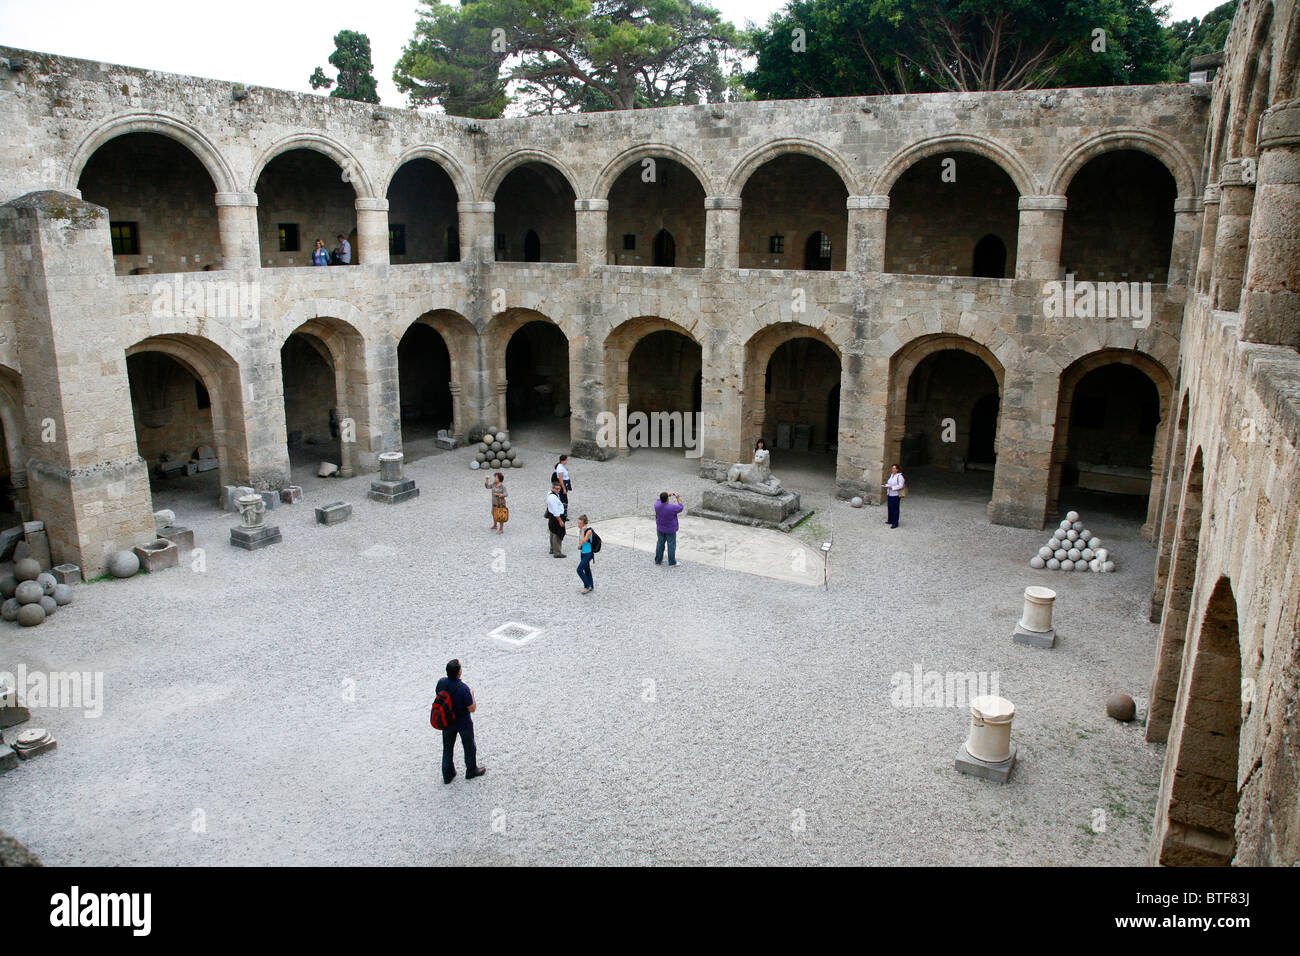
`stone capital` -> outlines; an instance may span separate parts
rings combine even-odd
[[[1184,196],[1175,198],[1174,209],[1175,214],[1194,214],[1198,212],[1200,207],[1200,203],[1196,196]]]
[[[254,192],[247,193],[233,192],[216,192],[215,197],[215,205],[219,207],[223,206],[258,207],[258,195]]]
[[[890,195],[849,195],[845,206],[850,210],[859,209],[869,209],[888,210],[890,206]]]
[[[1068,204],[1066,195],[1029,195],[1020,197],[1018,201],[1018,210],[1023,211],[1065,211]]]
[[[358,211],[378,211],[387,212],[389,208],[389,201],[385,198],[363,197],[358,197],[355,201],[355,209]]]
[[[1259,129],[1259,147],[1261,151],[1278,148],[1300,148],[1300,99],[1293,99],[1272,106],[1262,114]]]
[[[1225,161],[1222,167],[1219,185],[1221,189],[1237,187],[1254,189],[1254,183],[1243,180],[1243,165],[1247,160],[1240,158],[1232,158]]]
[[[576,199],[574,202],[574,209],[578,212],[608,212],[610,205],[609,200],[596,199]]]
[[[1201,206],[1217,204],[1220,202],[1219,186],[1217,184],[1210,184],[1205,187],[1201,202]]]
[[[705,206],[706,210],[737,210],[741,209],[741,198],[734,196],[710,196],[705,198]]]
[[[462,213],[493,214],[495,211],[495,202],[489,201],[459,201],[457,204],[457,212]]]

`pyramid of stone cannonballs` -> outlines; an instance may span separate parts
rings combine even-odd
[[[521,468],[523,463],[508,438],[508,433],[503,430],[496,433],[486,433],[475,449],[475,459],[469,463],[471,470],[486,469],[497,470],[510,467]]]
[[[1035,569],[1074,571],[1087,570],[1098,573],[1114,572],[1115,565],[1100,538],[1093,536],[1091,531],[1085,527],[1078,512],[1070,511],[1049,540],[1030,561],[1030,566]]]

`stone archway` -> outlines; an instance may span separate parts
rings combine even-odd
[[[368,467],[362,460],[362,450],[370,448],[375,425],[371,420],[365,375],[365,342],[359,330],[340,318],[318,315],[297,326],[280,348],[286,427],[291,462],[297,451],[302,465],[314,468],[320,457],[339,462],[341,475],[349,476]]]
[[[611,331],[604,341],[606,392],[610,399],[608,411],[619,417],[620,408],[626,408],[627,413],[681,413],[683,436],[686,428],[686,416],[701,412],[698,390],[702,372],[702,347],[691,330],[666,319],[651,316],[630,319]],[[690,434],[695,443],[700,439],[699,417],[692,419]],[[627,454],[631,449],[617,448],[619,454]]]
[[[762,328],[746,342],[741,412],[742,432],[739,443],[742,461],[747,459],[758,437],[763,437],[775,455],[782,450],[802,453],[830,455],[833,463],[840,444],[838,426],[835,434],[825,434],[830,404],[839,399],[835,388],[842,383],[844,362],[840,349],[823,331],[799,323],[783,323]]]
[[[518,427],[522,425],[549,439],[558,439],[559,433],[554,424],[567,418],[572,423],[570,400],[570,334],[562,325],[542,313],[528,309],[510,309],[493,317],[484,333],[484,347],[489,373],[489,426],[511,429],[512,440],[519,441]]]

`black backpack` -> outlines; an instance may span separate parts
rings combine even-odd
[[[591,533],[590,542],[593,554],[600,552],[602,544],[601,539],[597,533],[592,528]]]

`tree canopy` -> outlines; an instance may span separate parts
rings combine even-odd
[[[343,30],[334,36],[335,50],[327,60],[338,72],[337,80],[329,79],[319,66],[308,79],[313,89],[329,88],[336,85],[329,95],[333,97],[371,103],[379,103],[371,56],[370,40],[366,34],[350,30]]]

